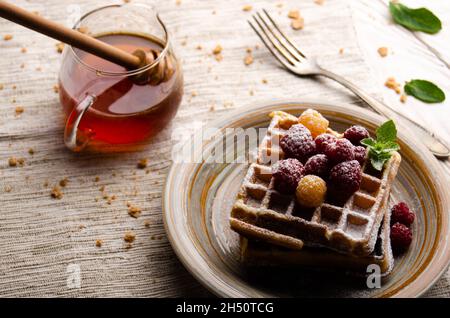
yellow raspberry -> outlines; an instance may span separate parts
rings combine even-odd
[[[326,132],[328,128],[329,122],[329,121],[322,116],[318,111],[312,109],[308,109],[303,112],[299,118],[299,122],[309,129],[314,139],[317,136]]]
[[[303,206],[312,208],[320,206],[324,202],[327,189],[325,181],[319,177],[314,175],[305,175],[300,181],[297,187],[296,192],[296,197],[299,204]]]

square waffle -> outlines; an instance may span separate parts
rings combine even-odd
[[[370,255],[359,257],[339,253],[325,248],[305,247],[301,250],[293,250],[273,245],[263,242],[250,240],[241,236],[240,247],[241,245],[241,260],[246,266],[253,267],[263,267],[280,266],[285,267],[298,266],[302,266],[314,269],[324,269],[329,270],[344,271],[349,274],[359,276],[366,275],[368,266],[372,264],[378,265],[382,276],[387,276],[392,270],[394,261],[390,241],[390,211],[386,208],[386,214],[378,234],[374,251]]]
[[[393,152],[381,173],[373,172],[370,165],[364,164],[362,168],[362,180],[360,189],[356,192],[343,204],[337,205],[326,201],[315,209],[309,209],[299,206],[296,202],[295,195],[285,195],[274,189],[274,181],[271,174],[271,165],[284,157],[283,151],[279,146],[279,141],[286,132],[290,126],[297,123],[296,117],[282,112],[275,112],[268,128],[268,132],[262,141],[259,148],[256,162],[251,164],[244,179],[231,212],[230,225],[233,230],[246,237],[292,249],[302,249],[303,245],[315,247],[326,247],[344,253],[360,256],[367,256],[373,252],[381,222],[384,214],[384,207],[388,199],[391,185],[397,173],[401,158],[397,152]]]

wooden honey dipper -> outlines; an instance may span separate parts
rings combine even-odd
[[[129,53],[99,40],[86,34],[80,32],[66,27],[9,3],[5,1],[0,1],[0,16],[6,19],[23,26],[87,52],[116,64],[124,67],[129,70],[135,70],[143,67],[153,62],[155,57],[152,51],[148,54],[141,50],[137,50],[133,53]],[[136,76],[135,81],[142,84],[150,76]]]

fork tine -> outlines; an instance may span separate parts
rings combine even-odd
[[[262,9],[265,14],[272,23],[279,33],[295,50],[304,58],[306,58],[306,56],[302,53],[294,42],[283,32],[281,30],[278,25],[270,15],[267,11],[266,9]]]
[[[292,65],[293,67],[297,61],[293,60],[293,58],[286,52],[284,48],[280,47],[269,35],[265,29],[254,14],[253,18],[259,27],[262,33],[251,23],[251,21],[248,21],[250,25],[260,38],[275,58],[277,58],[283,65],[293,71]],[[263,36],[263,32],[265,36]]]
[[[263,43],[267,48],[272,55],[284,66],[288,69],[292,71],[293,71],[293,64],[291,61],[283,59],[284,58],[280,57],[276,50],[270,45],[262,34],[258,30],[249,19],[248,22],[252,28],[259,37]]]
[[[274,32],[273,27],[269,26],[269,24],[267,23],[265,18],[258,12],[256,13],[265,26],[266,28],[272,35],[281,45],[281,46],[287,50],[289,54],[299,62],[301,62],[302,61],[304,57],[298,53],[298,49],[294,47],[289,43],[287,43],[285,39],[283,34],[281,34],[281,36]],[[272,23],[273,25],[273,20],[270,20],[270,17],[269,19]]]

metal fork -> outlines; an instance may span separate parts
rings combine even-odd
[[[437,158],[445,159],[450,156],[450,148],[441,141],[430,131],[410,118],[400,113],[372,97],[357,86],[343,77],[328,70],[319,65],[316,58],[308,58],[302,53],[298,47],[288,36],[283,33],[278,25],[264,8],[261,12],[257,12],[252,16],[254,21],[248,20],[249,24],[257,34],[273,56],[288,70],[293,73],[300,76],[310,76],[321,75],[336,81],[353,92],[363,100],[376,112],[388,118],[398,116],[413,125],[407,126],[412,128],[417,138],[422,141]]]

